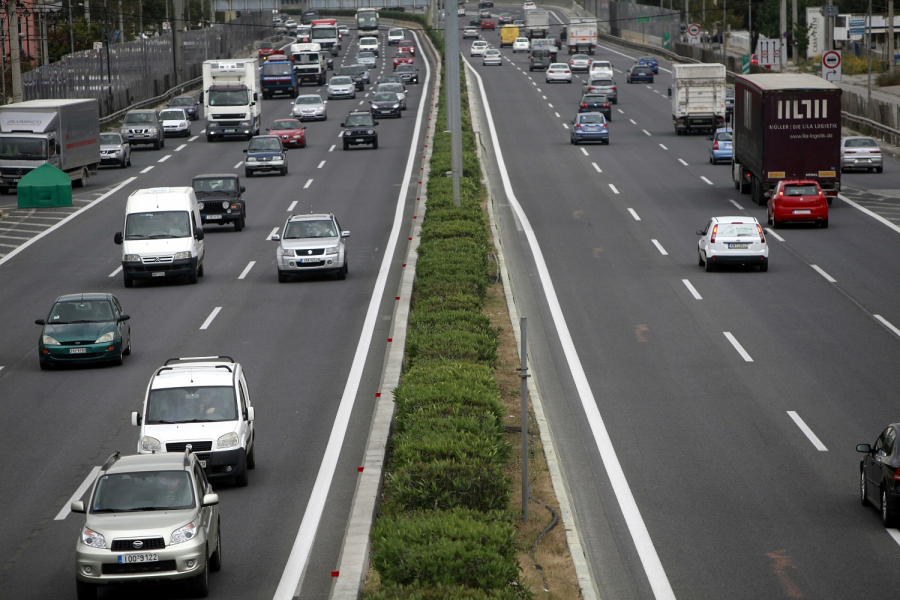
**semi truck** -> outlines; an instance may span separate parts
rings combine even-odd
[[[0,106],[0,193],[7,194],[11,188],[16,188],[22,177],[41,165],[49,163],[68,174],[75,187],[83,187],[90,175],[95,174],[100,163],[99,116],[99,105],[97,99],[40,99]]]
[[[546,38],[549,34],[550,18],[549,11],[542,9],[529,9],[525,11],[525,23],[526,37],[533,39]]]
[[[715,63],[711,64],[673,64],[672,85],[668,91],[671,100],[673,124],[677,135],[682,135],[694,131],[714,132],[716,128],[724,126],[726,117],[726,70],[723,64]]]
[[[326,57],[326,53],[322,51],[320,44],[316,43],[295,43],[290,46],[293,68],[298,86],[304,83],[311,82],[317,85],[325,85],[327,72],[331,59]]]
[[[203,86],[202,98],[207,119],[206,134],[207,142],[230,137],[242,137],[248,140],[260,132],[261,106],[259,95],[260,77],[257,59],[230,59],[228,60],[207,60],[202,64]]]
[[[566,42],[569,54],[583,53],[591,55],[595,55],[598,37],[597,19],[575,18],[571,18],[568,26],[568,30]]]
[[[810,179],[818,182],[830,204],[840,191],[841,99],[842,90],[838,86],[819,77],[803,74],[735,75],[735,105],[734,110],[732,176],[735,187],[743,193],[750,193],[754,202],[763,205],[767,202],[766,194],[775,188],[778,182],[785,179]]]

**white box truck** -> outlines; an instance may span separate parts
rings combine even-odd
[[[726,111],[725,101],[726,95],[726,70],[724,64],[673,64],[673,82],[668,91],[672,104],[672,118],[676,133],[680,135],[690,131],[713,131],[718,127],[725,127]]]
[[[591,55],[595,54],[598,38],[598,31],[596,19],[577,18],[571,18],[569,23],[566,43],[567,43],[569,54],[583,53]]]
[[[208,142],[231,137],[241,137],[247,139],[259,134],[261,114],[260,89],[260,73],[257,59],[231,59],[227,60],[207,60],[202,64],[203,86],[202,95],[205,115],[207,120],[206,135]]]
[[[326,83],[328,60],[319,43],[296,43],[290,45],[291,58],[298,85],[309,82],[322,86]]]
[[[0,193],[5,194],[17,186],[22,177],[38,166],[48,163],[67,173],[76,187],[83,187],[91,174],[95,174],[100,161],[99,122],[99,106],[96,99],[41,99],[0,106]]]
[[[550,18],[549,11],[542,9],[529,9],[525,11],[526,38],[537,39],[546,38],[549,34]]]

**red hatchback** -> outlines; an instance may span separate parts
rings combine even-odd
[[[296,119],[279,119],[274,121],[272,127],[266,130],[272,135],[278,136],[281,140],[284,147],[297,147],[302,148],[306,147],[305,127]]]
[[[260,42],[258,49],[258,58],[264,58],[274,53],[275,53],[276,49],[273,43],[269,42]]]
[[[393,68],[395,71],[397,67],[402,64],[413,65],[413,57],[407,52],[398,52],[393,58]]]
[[[491,30],[495,30],[495,24],[493,20],[494,19],[483,19],[481,23],[481,30],[485,30],[489,29]]]
[[[410,40],[402,40],[398,46],[398,52],[408,52],[411,56],[416,57],[416,47],[414,42]]]
[[[816,181],[812,180],[784,180],[779,182],[774,191],[767,194],[768,222],[772,223],[773,228],[778,228],[788,222],[813,222],[824,228],[828,228],[828,220],[829,210],[826,196]]]

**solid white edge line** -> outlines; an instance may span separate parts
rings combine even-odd
[[[890,330],[898,337],[900,337],[900,330],[880,315],[874,313],[873,317]]]
[[[898,233],[900,233],[900,227],[890,221],[853,201],[839,193],[838,197],[845,202],[862,212],[882,223]]]
[[[252,268],[256,263],[256,261],[250,261],[249,263],[238,277],[239,280],[243,280]]]
[[[200,329],[203,330],[207,329],[214,319],[218,314],[220,312],[222,307],[215,307],[213,310],[201,326]]]
[[[267,241],[271,240],[272,236],[278,233],[279,229],[279,227],[275,227],[266,238]]]
[[[17,247],[8,254],[0,258],[0,265],[2,265],[15,256],[34,243],[58,229],[79,215],[85,212],[110,196],[128,184],[134,181],[138,177],[130,177],[122,182],[118,185],[80,209],[57,222],[52,226]]]
[[[515,212],[531,249],[555,327],[584,411],[608,477],[649,582],[657,600],[675,600],[675,596],[619,461],[576,349],[560,305],[546,261],[529,220],[513,191],[481,76],[464,57],[466,64],[479,83],[479,90],[486,116],[504,190],[511,207]]]
[[[64,520],[70,512],[70,507],[71,503],[80,499],[87,490],[87,489],[95,479],[100,470],[101,466],[95,466],[86,477],[54,519],[55,520]]]
[[[626,208],[636,221],[641,221],[640,217],[639,216],[633,208]]]
[[[707,178],[705,176],[701,176],[701,179],[710,185],[714,185],[712,181],[711,181]]]
[[[658,240],[654,239],[651,239],[651,241],[663,256],[667,256],[668,254],[666,250],[663,247]]]
[[[702,300],[702,297],[690,282],[688,279],[682,279],[682,281],[687,288],[696,300]]]
[[[809,265],[830,283],[836,283],[836,280],[818,266],[814,264]]]
[[[827,449],[799,415],[794,411],[786,411],[787,413],[799,428],[819,451],[827,451]]]
[[[156,165],[151,165],[140,171],[141,174],[144,174],[148,172],[154,168],[155,166]]]
[[[108,275],[108,279],[114,277],[120,273],[123,268],[120,264],[120,266],[116,268],[113,272]]]
[[[737,351],[744,359],[747,362],[754,362],[752,358],[730,332],[723,332],[725,336]]]
[[[767,234],[772,236],[776,238],[778,241],[783,242],[786,240],[776,233],[770,228],[766,227],[765,230]]]
[[[414,163],[418,152],[416,147],[421,129],[427,93],[423,93],[420,98],[419,108],[404,176],[396,206],[394,220],[388,243],[386,247],[348,378],[334,421],[334,425],[296,538],[273,600],[292,600],[305,572],[310,552],[322,515],[344,440],[374,331],[383,294],[403,220],[403,213]],[[431,78],[430,65],[426,59],[426,77],[423,90],[427,89]],[[418,45],[418,35],[412,31]]]
[[[729,203],[730,201],[734,206],[740,210],[744,210],[742,206],[739,203],[732,199],[729,199]]]

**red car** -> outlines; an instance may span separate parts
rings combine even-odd
[[[395,71],[400,64],[413,65],[413,57],[407,52],[398,52],[393,58],[393,68]]]
[[[485,29],[495,30],[495,24],[493,20],[494,19],[483,19],[481,23],[481,30],[487,30]]]
[[[260,42],[258,49],[258,58],[265,58],[277,51],[273,43],[269,42]]]
[[[398,52],[408,52],[411,56],[416,57],[416,47],[414,43],[410,40],[402,40],[398,47]]]
[[[767,210],[768,222],[772,223],[773,228],[778,228],[788,222],[812,222],[823,228],[827,228],[829,211],[826,197],[816,180],[781,180],[773,191],[768,193]]]
[[[274,121],[272,127],[266,130],[272,135],[278,136],[281,140],[284,147],[297,147],[302,148],[306,147],[305,127],[296,119],[279,119]]]

